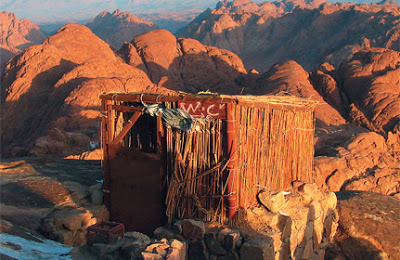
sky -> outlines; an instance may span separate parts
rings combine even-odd
[[[196,9],[200,11],[204,10],[209,7],[214,9],[219,0],[128,0],[74,0],[2,0],[0,3],[0,10],[15,13],[18,19],[25,18],[39,25],[49,23],[65,22],[67,23],[78,22],[90,19],[96,16],[101,12],[105,10],[111,12],[117,9],[130,12],[136,15],[144,13],[174,12],[192,9]],[[358,3],[364,3],[379,2],[382,0],[352,0]],[[332,2],[343,2],[347,0],[329,0]],[[265,0],[252,0],[258,3]],[[398,3],[400,0],[394,0]]]

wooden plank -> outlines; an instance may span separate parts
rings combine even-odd
[[[109,144],[113,145],[117,145],[126,135],[139,118],[141,116],[141,112],[135,112],[132,116],[128,121],[128,122],[123,128],[116,138]]]
[[[232,103],[237,102],[235,98],[215,96],[199,95],[189,95],[189,94],[173,96],[168,96],[153,94],[145,94],[113,93],[108,93],[100,96],[101,99],[106,100],[110,100],[128,102],[133,102],[156,103],[170,102],[185,101],[205,101],[213,103]]]
[[[139,107],[124,106],[120,105],[113,105],[112,108],[113,109],[120,112],[132,112],[141,111],[139,112],[143,111],[143,108]]]

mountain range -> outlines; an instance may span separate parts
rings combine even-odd
[[[231,50],[240,56],[248,69],[254,68],[260,71],[265,71],[276,62],[287,60],[295,60],[307,69],[312,69],[326,61],[336,66],[344,59],[349,58],[352,53],[365,47],[379,47],[390,48],[398,51],[400,47],[400,8],[398,4],[389,1],[378,4],[367,4],[356,5],[352,3],[332,4],[323,0],[317,1],[287,1],[265,2],[257,4],[248,0],[236,0],[231,2],[225,1],[219,3],[215,10],[208,9],[198,16],[186,27],[177,34],[181,37],[194,38],[207,45],[211,45]]]
[[[94,33],[112,46],[117,49],[121,48],[124,42],[128,42],[132,40],[134,36],[153,30],[158,29],[158,26],[151,22],[142,19],[128,12],[123,12],[120,10],[116,10],[112,13],[104,11],[97,16],[92,20],[85,25],[92,30],[93,34]]]
[[[136,14],[143,14],[167,12],[177,12],[191,10],[189,9],[203,10],[207,8],[214,8],[219,0],[209,0],[199,1],[189,0],[185,1],[179,0],[111,0],[104,1],[96,0],[81,1],[75,0],[60,0],[56,1],[44,0],[5,0],[0,2],[0,10],[6,10],[15,13],[18,17],[28,19],[41,26],[44,24],[63,23],[74,23],[88,20],[105,10],[110,12],[117,9],[127,11]],[[354,0],[351,2],[360,3],[365,3],[378,2],[381,0]],[[347,0],[332,0],[332,2],[343,2]],[[257,0],[257,2],[263,2],[263,0]]]
[[[257,3],[249,0],[237,0],[230,2],[226,0],[218,3],[215,9],[208,9],[199,15],[188,25],[176,33],[180,37],[197,39],[204,44],[228,49],[238,54],[243,61],[247,69],[254,69],[264,72],[277,61],[294,60],[298,62],[308,70],[314,69],[321,63],[327,61],[336,66],[344,59],[349,58],[352,53],[365,47],[381,47],[399,50],[400,46],[399,39],[400,30],[399,5],[391,1],[368,5],[364,4],[356,5],[351,3],[331,4],[323,0],[289,0]],[[156,24],[149,22],[130,13],[116,10],[111,13],[104,11],[86,23],[93,32],[108,43],[115,49],[119,49],[123,43],[131,41],[133,37],[142,33],[159,28]],[[6,62],[23,47],[40,43],[44,38],[43,32],[35,25],[23,18],[20,22],[13,13],[2,12],[2,54],[0,68],[4,68]],[[174,32],[181,26],[187,24],[190,19],[195,16],[196,12],[175,12],[171,13],[147,14],[147,18],[161,23],[163,28],[172,28]],[[24,39],[25,35],[30,39]]]
[[[45,36],[38,26],[32,23],[28,19],[23,19],[19,20],[14,14],[4,11],[0,13],[0,31],[1,35],[0,40],[0,48],[1,52],[0,59],[0,72],[2,72],[5,65],[9,59],[29,46],[41,43],[45,38]]]
[[[51,148],[54,131],[58,128],[56,138],[67,138],[74,133],[79,133],[80,139],[96,142],[99,137],[99,93],[106,91],[173,93],[177,91],[195,93],[206,90],[225,94],[282,95],[282,94],[314,99],[322,103],[316,111],[317,127],[321,128],[345,125],[350,122],[384,135],[395,128],[400,117],[400,103],[398,99],[400,82],[400,52],[383,48],[366,48],[354,53],[350,60],[343,60],[338,68],[326,63],[308,73],[298,62],[292,60],[278,62],[266,72],[261,74],[253,70],[248,71],[239,57],[231,51],[205,45],[194,39],[186,38],[177,38],[167,30],[155,30],[134,37],[131,42],[127,42],[117,51],[113,51],[108,44],[98,37],[87,26],[71,24],[63,27],[54,35],[44,40],[43,44],[31,46],[13,58],[8,65],[1,83],[2,155],[6,155],[31,153],[45,155],[64,151]]]

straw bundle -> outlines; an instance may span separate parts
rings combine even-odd
[[[313,147],[314,125],[314,109],[289,110],[285,109],[262,107],[251,107],[238,105],[235,109],[237,158],[236,173],[236,179],[237,194],[240,208],[247,208],[256,202],[256,194],[264,188],[269,188],[279,190],[283,190],[289,186],[293,180],[312,181],[312,170],[314,150]]]
[[[224,158],[223,141],[222,120],[211,120],[201,123],[196,120],[195,130],[183,132],[179,130],[167,127],[166,131],[167,159],[167,186],[168,188],[166,200],[167,214],[170,222],[175,218],[199,218],[208,221],[221,221],[224,213],[224,203],[223,196],[225,192],[224,180],[226,178],[223,174],[226,162]]]

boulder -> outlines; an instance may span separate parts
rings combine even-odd
[[[93,205],[102,205],[103,201],[103,184],[101,183],[97,183],[89,187],[90,196],[90,200]]]
[[[146,235],[139,232],[132,231],[130,232],[126,232],[125,234],[125,238],[129,240],[131,243],[140,245],[145,246],[146,246],[151,243],[151,242],[150,238]]]
[[[274,213],[279,212],[285,205],[285,200],[284,195],[282,191],[278,192],[264,191],[265,192],[261,192],[258,194],[258,198],[262,204],[263,205],[269,210]]]
[[[168,249],[168,253],[166,257],[167,260],[186,260],[187,258],[188,245],[187,242],[182,242],[178,240],[175,239],[171,241],[170,246],[172,246]]]
[[[191,239],[198,240],[203,239],[205,232],[205,227],[204,222],[191,219],[186,219],[184,220],[183,221],[183,235],[188,238]]]
[[[273,242],[270,238],[270,240],[262,239],[259,239],[251,241],[246,241],[243,245],[240,250],[240,255],[242,259],[263,260],[270,260],[275,259],[275,254],[274,249]]]
[[[208,251],[213,255],[224,255],[227,253],[226,251],[221,245],[218,240],[216,232],[207,232],[204,237],[204,240],[207,246]]]
[[[329,248],[327,255],[343,256],[347,259],[399,259],[400,245],[398,235],[400,228],[400,200],[392,197],[376,193],[360,191],[341,191],[336,193],[338,198],[339,227],[335,237],[335,242],[336,246]]]
[[[190,240],[188,243],[188,259],[201,260],[205,260],[209,259],[209,254],[205,243],[204,240]]]

